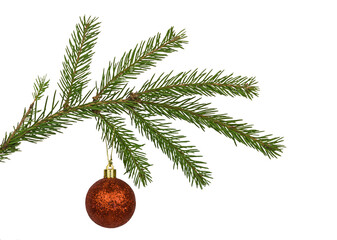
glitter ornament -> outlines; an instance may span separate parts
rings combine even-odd
[[[116,170],[109,164],[104,172],[104,178],[99,180],[90,187],[87,194],[85,204],[86,202],[86,209],[89,216],[95,223],[103,227],[110,228],[115,228],[123,225],[128,222],[131,218],[135,210],[136,202],[134,193],[130,186],[126,183],[120,179],[116,178]]]

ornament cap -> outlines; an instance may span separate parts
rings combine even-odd
[[[110,164],[108,164],[106,168],[105,170],[104,168],[104,178],[116,178],[116,169],[114,169],[114,167]]]

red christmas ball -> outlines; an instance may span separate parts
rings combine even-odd
[[[115,228],[121,226],[129,221],[133,214],[134,213],[136,204],[135,195],[133,191],[129,185],[123,181],[117,178],[104,178],[99,180],[92,185],[88,191],[86,198],[86,209],[89,216],[95,223],[103,227],[110,228]]]

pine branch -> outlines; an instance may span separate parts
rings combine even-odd
[[[62,100],[61,106],[65,108],[76,105],[81,101],[83,89],[86,87],[89,80],[88,78],[92,57],[94,53],[92,50],[96,43],[97,37],[99,33],[100,22],[96,22],[97,18],[88,18],[84,17],[80,19],[80,24],[76,24],[76,30],[72,34],[71,38],[69,41],[69,46],[66,47],[66,56],[64,56],[63,69],[61,72],[61,78],[58,84],[61,90],[61,94]]]
[[[218,114],[216,109],[206,107],[210,104],[199,103],[199,99],[192,98],[179,100],[171,98],[166,100],[165,102],[147,101],[140,101],[139,103],[143,108],[143,109],[151,114],[155,114],[171,118],[184,120],[195,125],[205,131],[205,127],[211,128],[220,133],[232,139],[236,145],[236,141],[242,143],[259,151],[270,158],[279,156],[284,146],[280,144],[283,140],[281,137],[271,137],[271,134],[259,136],[262,131],[253,129],[252,126],[245,123],[241,123],[242,119],[235,120],[225,114]]]
[[[122,118],[117,116],[124,112],[128,113],[141,134],[147,137],[173,161],[174,165],[181,168],[191,183],[201,188],[209,184],[210,174],[204,162],[196,161],[198,150],[193,146],[186,145],[188,141],[167,123],[159,119],[150,119],[156,115],[163,116],[173,119],[181,119],[193,124],[202,129],[210,128],[232,139],[235,143],[240,142],[261,152],[270,158],[280,156],[284,147],[281,143],[284,139],[270,135],[261,135],[262,131],[256,130],[250,125],[234,119],[225,114],[219,114],[215,108],[208,108],[209,104],[201,103],[193,96],[214,96],[218,94],[228,96],[241,96],[251,99],[258,95],[257,81],[253,78],[229,75],[223,76],[223,71],[219,71],[213,74],[205,70],[200,72],[196,70],[184,72],[174,75],[170,74],[162,75],[155,79],[155,74],[137,93],[127,85],[129,79],[133,79],[138,75],[152,67],[170,53],[182,48],[186,37],[184,30],[176,33],[172,26],[162,39],[160,33],[126,52],[118,62],[114,59],[102,76],[101,84],[83,95],[83,91],[87,86],[89,72],[100,24],[96,18],[90,18],[83,17],[72,34],[64,59],[59,86],[61,90],[61,100],[56,99],[56,90],[51,101],[46,97],[41,108],[38,106],[49,84],[45,77],[37,79],[34,85],[33,101],[24,112],[21,119],[12,132],[6,134],[0,146],[0,162],[8,159],[8,155],[19,150],[19,146],[22,141],[36,143],[54,134],[58,133],[75,122],[94,117],[97,121],[97,128],[102,131],[102,139],[114,146],[118,155],[122,160],[127,172],[137,186],[144,185],[151,181],[149,166],[146,157],[132,132],[126,128]],[[96,94],[91,102],[87,102],[89,98],[96,89]]]
[[[155,75],[141,87],[138,93],[142,99],[158,99],[164,97],[176,97],[196,95],[211,96],[215,96],[216,94],[233,97],[236,96],[241,96],[251,99],[255,96],[258,96],[258,88],[254,77],[249,78],[240,76],[233,77],[233,74],[222,76],[223,71],[218,71],[213,75],[211,74],[212,70],[207,72],[204,70],[199,73],[196,69],[193,71],[182,72],[176,75],[172,76],[172,72],[166,75],[162,74],[156,79],[154,80]]]
[[[174,163],[174,167],[180,166],[192,185],[195,183],[197,187],[203,188],[205,186],[209,184],[209,180],[211,177],[207,167],[204,166],[205,163],[200,161],[195,160],[196,157],[202,157],[198,155],[195,155],[195,153],[200,152],[193,146],[184,145],[189,142],[185,140],[185,136],[179,135],[179,131],[170,127],[170,124],[165,122],[161,119],[149,119],[150,115],[146,114],[142,114],[134,109],[130,108],[130,116],[133,122],[143,136],[145,136],[154,143],[156,147],[161,149]]]
[[[123,162],[126,169],[126,173],[129,173],[129,177],[132,177],[134,180],[134,184],[139,187],[141,185],[146,186],[148,182],[152,181],[150,174],[149,168],[150,164],[148,163],[144,153],[140,150],[143,145],[138,145],[137,140],[131,131],[125,128],[122,117],[107,115],[109,114],[98,113],[96,118],[97,122],[97,129],[102,131],[102,140],[107,142],[110,146],[114,148],[118,154],[119,157]]]
[[[33,87],[34,87],[33,98],[36,101],[41,100],[41,97],[42,99],[44,93],[49,86],[49,84],[50,80],[46,80],[46,74],[45,76],[41,78],[39,76],[36,80]]]
[[[117,63],[114,58],[112,63],[110,62],[106,71],[103,71],[100,87],[97,86],[97,95],[92,99],[97,100],[102,99],[104,100],[113,98],[115,92],[123,88],[128,79],[134,79],[136,75],[144,72],[155,65],[156,62],[161,60],[171,53],[183,48],[183,44],[188,42],[184,40],[186,37],[184,29],[177,34],[174,30],[172,26],[167,32],[162,40],[160,32],[156,36],[149,38],[146,42],[143,41],[132,50],[132,49],[125,53]]]
[[[103,111],[112,113],[119,114],[123,111],[123,109],[120,103],[122,103],[127,106],[132,106],[133,103],[126,100],[118,100],[108,101],[92,102],[77,106],[72,107],[54,112],[57,106],[57,102],[55,102],[55,93],[51,108],[51,109],[47,114],[46,109],[48,102],[47,99],[44,105],[44,109],[39,112],[41,112],[34,123],[24,128],[18,128],[15,132],[10,135],[5,134],[5,138],[0,146],[0,161],[7,159],[9,154],[19,151],[18,147],[22,141],[27,141],[32,143],[36,143],[45,139],[57,133],[61,133],[63,128],[64,129],[76,122],[85,119],[91,118],[95,116],[95,112],[99,112]]]
[[[7,158],[7,155],[18,150],[17,148],[18,144],[10,144],[13,138],[22,128],[26,128],[25,123],[26,122],[30,123],[32,118],[33,114],[35,115],[37,111],[37,101],[38,101],[42,98],[44,93],[48,87],[49,85],[49,80],[46,80],[46,75],[42,78],[38,77],[35,82],[34,84],[33,101],[30,105],[27,111],[25,108],[23,116],[21,120],[14,129],[14,131],[8,135],[7,136],[7,132],[3,141],[0,148],[0,162]]]

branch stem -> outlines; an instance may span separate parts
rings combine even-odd
[[[168,89],[183,87],[195,87],[208,85],[211,86],[225,87],[242,88],[246,90],[247,90],[253,87],[246,84],[242,85],[226,84],[210,82],[206,82],[204,83],[196,83],[180,84],[165,86],[157,88],[149,89],[145,91],[141,92],[136,92],[140,95],[158,91]]]

